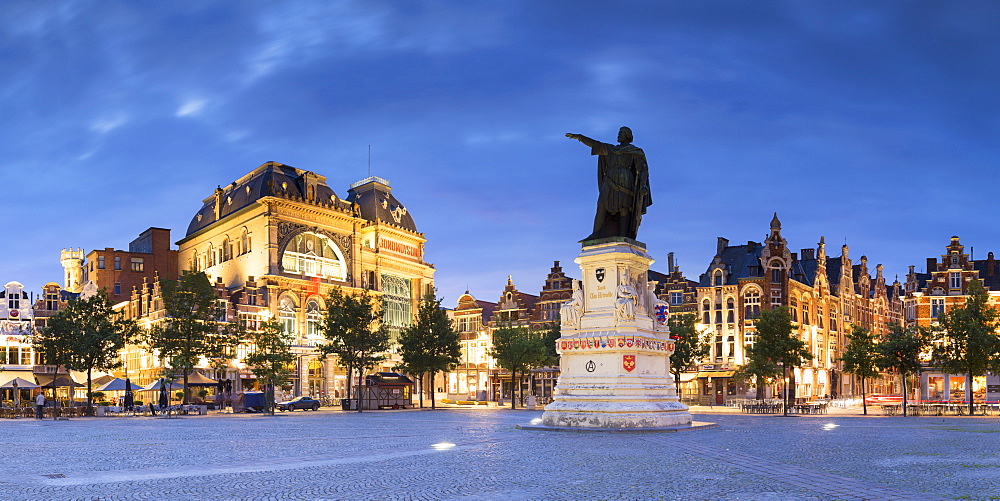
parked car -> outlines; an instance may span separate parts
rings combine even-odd
[[[321,403],[317,400],[307,396],[300,396],[288,401],[276,403],[277,408],[281,411],[292,411],[298,409],[306,410],[307,409],[318,411]]]

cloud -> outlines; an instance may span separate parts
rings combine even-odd
[[[196,115],[201,112],[207,103],[207,101],[203,99],[194,99],[186,102],[176,111],[175,116],[180,117]]]
[[[103,117],[93,122],[89,127],[91,131],[96,132],[100,134],[104,134],[123,125],[128,122],[128,117],[124,113],[119,113],[114,115]]]

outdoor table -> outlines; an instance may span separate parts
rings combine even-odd
[[[899,412],[900,406],[895,404],[881,404],[883,415],[890,416],[896,415]]]

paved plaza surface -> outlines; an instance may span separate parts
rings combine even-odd
[[[719,423],[717,428],[689,432],[647,434],[583,433],[519,430],[514,427],[540,417],[541,412],[492,408],[363,412],[332,411],[283,413],[275,416],[217,414],[166,419],[143,417],[79,418],[67,421],[0,420],[0,499],[405,499],[410,500],[576,499],[793,500],[860,499],[1000,499],[1000,419],[993,417],[864,417],[839,414],[793,417],[695,412],[695,420]]]

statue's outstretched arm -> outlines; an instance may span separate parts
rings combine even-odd
[[[566,133],[565,136],[572,139],[575,139],[588,146],[592,148],[603,143],[588,137],[581,134],[571,133]]]

